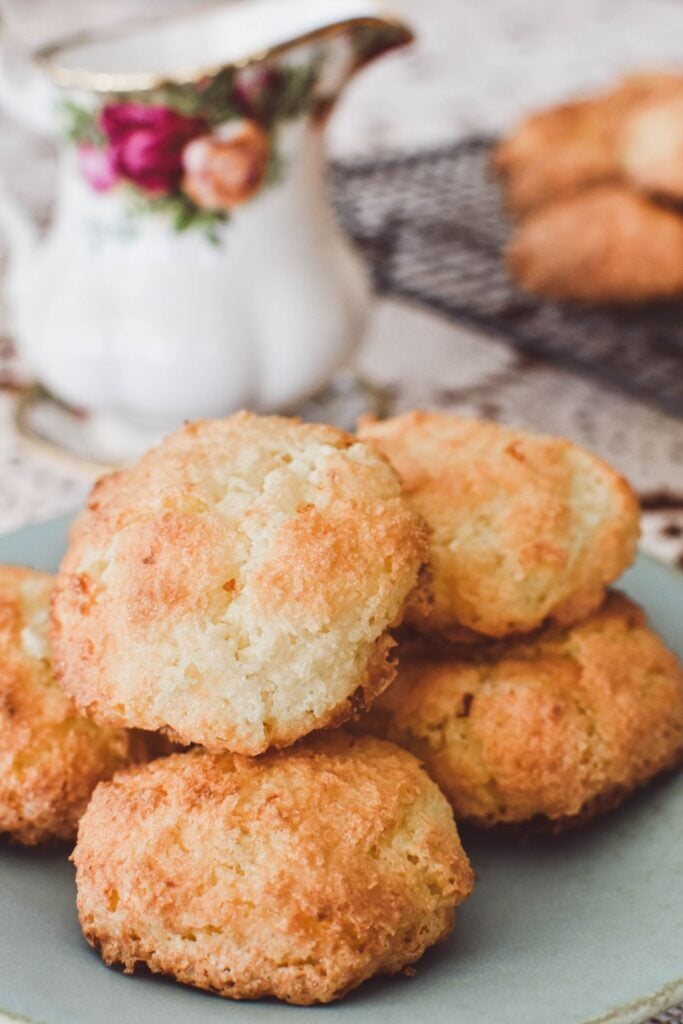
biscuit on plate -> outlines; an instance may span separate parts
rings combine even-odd
[[[621,167],[627,179],[635,186],[649,193],[677,202],[683,201],[683,95],[675,95],[656,98],[636,110],[626,123],[622,132],[619,150]]]
[[[63,683],[81,707],[102,723],[165,731],[176,740],[250,755],[287,745],[316,728],[336,726],[369,704],[396,674],[388,654],[394,642],[387,630],[400,619],[428,552],[426,528],[402,494],[397,475],[382,456],[352,436],[331,427],[242,413],[221,421],[207,421],[185,426],[134,465],[99,482],[75,528],[59,574],[53,605],[55,661]]]
[[[653,97],[683,96],[683,75],[670,73],[653,73],[631,76],[605,94],[552,107],[528,117],[493,150],[492,167],[503,179],[507,205],[512,212],[520,215],[554,200],[572,195],[587,187],[620,178],[619,139],[624,122],[639,105]]]
[[[27,845],[75,837],[77,823],[97,782],[110,776],[127,763],[144,755],[142,740],[122,730],[103,729],[80,715],[71,699],[60,688],[52,674],[47,632],[50,592],[55,578],[29,569],[2,566],[0,570],[0,831]]]
[[[309,738],[286,750],[254,759],[194,750],[118,774],[113,782],[99,786],[80,825],[75,854],[79,917],[86,938],[109,964],[120,964],[128,974],[140,963],[178,980],[235,999],[275,996],[292,1003],[309,1004],[337,999],[372,975],[399,972],[450,931],[455,907],[469,894],[474,880],[446,799],[411,754],[371,737],[351,738],[342,731]]]
[[[630,304],[672,298],[683,291],[683,217],[678,211],[661,206],[624,184],[599,186],[551,204],[533,213],[517,227],[507,248],[506,257],[510,272],[526,291],[551,298],[585,304],[607,303]]]
[[[602,608],[582,623],[565,630],[554,629],[514,642],[500,642],[479,649],[412,647],[399,652],[399,677],[356,728],[393,739],[417,755],[452,803],[457,819],[485,826],[544,820],[560,827],[577,824],[616,805],[633,790],[661,772],[678,764],[683,754],[683,674],[677,660],[647,625],[643,612],[623,595],[611,592]]]
[[[638,533],[639,514],[636,499],[626,482],[596,456],[568,440],[534,434],[493,423],[447,414],[417,411],[380,422],[365,422],[358,431],[362,439],[374,443],[392,462],[403,480],[405,492],[432,530],[430,568],[434,601],[430,608],[415,606],[407,618],[419,630],[442,633],[459,640],[469,639],[466,631],[497,637],[534,630],[547,620],[570,624],[598,608],[606,588],[632,560]]]

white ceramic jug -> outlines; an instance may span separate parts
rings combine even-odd
[[[370,0],[252,0],[216,6],[116,35],[66,42],[39,54],[32,81],[3,80],[0,97],[35,127],[53,126],[61,138],[55,217],[46,239],[38,242],[27,218],[3,197],[0,218],[12,243],[10,299],[18,348],[39,382],[64,402],[155,434],[175,427],[182,419],[221,415],[241,406],[267,412],[286,408],[318,389],[352,352],[361,335],[370,293],[365,266],[339,230],[326,198],[321,137],[325,119],[349,77],[374,56],[411,40],[410,30]]]

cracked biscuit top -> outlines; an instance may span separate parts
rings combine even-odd
[[[540,817],[561,825],[572,824],[617,804],[625,795],[660,772],[677,764],[683,753],[683,674],[676,658],[647,625],[643,612],[623,595],[613,592],[599,611],[571,629],[553,629],[516,642],[499,642],[477,649],[436,648],[418,644],[400,650],[399,677],[357,728],[389,738],[414,752],[448,796],[458,818],[482,825],[525,822]]]
[[[395,675],[387,654],[393,643],[387,629],[399,621],[427,554],[426,527],[401,493],[400,481],[386,460],[369,446],[332,427],[242,413],[223,420],[188,424],[133,466],[100,480],[75,527],[59,576],[53,606],[53,638],[56,664],[63,686],[99,722],[165,730],[180,741],[250,755],[290,743],[316,728],[336,725],[370,703]]]
[[[607,585],[625,569],[633,557],[639,528],[639,512],[636,499],[626,481],[594,454],[565,439],[534,434],[494,423],[445,414],[417,411],[385,421],[364,423],[358,434],[389,458],[401,476],[406,494],[431,529],[432,606],[414,606],[408,620],[422,631],[442,633],[460,641],[472,633],[495,637],[533,631],[547,619],[564,625],[579,620],[600,606]]]

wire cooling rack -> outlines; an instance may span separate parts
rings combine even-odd
[[[333,195],[342,224],[369,258],[378,291],[407,298],[454,319],[498,335],[529,355],[554,361],[572,370],[597,377],[610,386],[625,391],[664,410],[683,417],[683,301],[633,308],[584,308],[535,299],[520,290],[506,272],[502,252],[512,226],[502,210],[500,188],[487,169],[492,139],[473,136],[449,147],[375,161],[333,164],[330,172]]]

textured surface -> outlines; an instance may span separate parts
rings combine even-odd
[[[632,560],[638,535],[638,506],[628,484],[592,454],[562,439],[516,431],[496,424],[431,412],[415,412],[360,427],[360,437],[374,444],[392,462],[402,480],[405,492],[432,530],[430,564],[433,606],[417,609],[408,619],[422,630],[450,633],[459,627],[496,637],[533,630],[546,620],[571,623],[590,613],[600,604],[606,585],[616,579]]]
[[[428,552],[426,527],[401,493],[398,477],[382,456],[352,436],[330,427],[240,413],[228,419],[187,425],[130,468],[102,479],[94,488],[58,577],[53,605],[55,667],[64,686],[80,706],[105,724],[167,730],[177,740],[245,754],[287,745],[316,728],[338,725],[370,703],[394,677],[388,628],[399,622]]]
[[[611,1013],[610,1024],[634,1024],[683,998],[680,958],[683,905],[679,886],[671,882],[683,872],[683,787],[679,778],[651,788],[601,822],[555,841],[501,842],[499,837],[467,833],[463,838],[478,879],[474,894],[459,910],[454,937],[422,958],[415,977],[368,983],[335,1006],[297,1010],[272,1003],[231,1003],[143,975],[127,978],[106,968],[82,940],[75,913],[73,875],[67,861],[68,849],[43,855],[0,848],[0,956],[6,968],[0,973],[0,1007],[43,1024],[118,1024],[125,1019],[141,1024],[237,1024],[274,1024],[294,1020],[312,1024],[412,1024],[427,1018],[435,1024],[550,1024],[586,1024]],[[645,608],[654,626],[680,655],[681,580],[678,574],[643,560],[625,576],[624,586]],[[65,545],[65,524],[57,522],[0,539],[0,560],[28,561],[53,571]]]
[[[681,127],[683,120],[683,95],[651,100],[630,117],[624,129],[619,151],[620,165],[628,180],[637,187],[653,195],[676,202],[683,200],[683,136]]]
[[[599,611],[569,630],[549,630],[518,642],[493,644],[467,652],[436,648],[429,644],[399,650],[399,677],[357,727],[395,741],[416,753],[452,802],[457,819],[487,825],[545,819],[561,827],[584,822],[590,815],[609,810],[638,786],[679,763],[683,754],[683,668],[648,627],[641,609],[614,592]]]
[[[177,755],[120,775],[110,784],[98,788],[80,825],[74,860],[77,868],[78,910],[84,934],[108,963],[121,963],[130,973],[141,960],[155,971],[235,999],[271,996],[302,1005],[335,1000],[375,973],[396,973],[449,933],[455,907],[469,894],[474,877],[458,839],[448,802],[412,756],[383,741],[334,733],[303,741],[291,749],[256,760],[197,752]]]
[[[98,780],[109,778],[132,760],[144,757],[144,740],[121,730],[102,729],[79,715],[72,700],[64,694],[53,677],[47,632],[49,599],[54,580],[50,575],[0,565],[0,834],[8,832],[21,843],[32,844],[58,839],[73,840],[78,821]]]
[[[556,200],[530,213],[516,229],[506,253],[510,270],[523,288],[531,293],[577,304],[613,303],[636,304],[677,297],[683,290],[683,218],[677,213],[619,183],[607,183],[588,188],[568,197]]]
[[[514,213],[520,214],[551,201],[569,196],[584,188],[619,178],[621,173],[620,156],[622,135],[631,115],[651,98],[683,95],[683,77],[675,74],[655,73],[630,76],[612,89],[585,99],[573,100],[533,114],[516,127],[494,152],[493,164],[503,179],[507,204]]]

